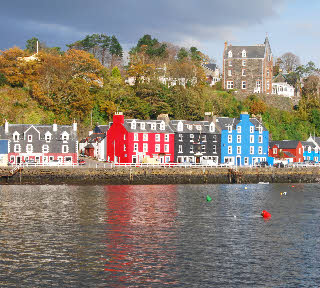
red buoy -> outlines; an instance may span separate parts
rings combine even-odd
[[[261,214],[263,217],[263,218],[267,219],[271,218],[271,215],[268,211],[264,210],[261,212]]]

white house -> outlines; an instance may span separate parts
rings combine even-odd
[[[272,94],[278,95],[291,98],[294,97],[294,93],[295,89],[292,86],[285,82],[278,82],[276,83],[272,83]]]

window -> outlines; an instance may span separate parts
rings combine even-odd
[[[237,154],[241,154],[241,146],[237,146]]]
[[[263,143],[263,139],[262,135],[259,135],[259,140],[258,141],[259,143]]]
[[[32,142],[32,135],[28,135],[28,142]]]
[[[270,81],[267,81],[267,90],[269,90],[270,86]]]
[[[259,88],[261,87],[261,82],[262,81],[258,80],[256,82],[256,87]]]
[[[228,75],[229,77],[232,76],[232,70],[229,69],[228,71]]]
[[[62,153],[68,153],[68,145],[62,145]]]
[[[160,142],[160,134],[156,134],[155,136],[155,140],[156,142]]]
[[[47,145],[43,145],[42,148],[42,152],[45,153],[49,153],[49,146]]]
[[[211,122],[213,123],[210,123],[209,130],[210,128],[210,132],[215,132],[215,123]]]
[[[179,141],[182,142],[183,140],[183,135],[181,134],[179,134]]]
[[[179,149],[178,153],[183,153],[183,146],[181,145],[179,145]]]
[[[232,60],[230,60],[228,61],[229,67],[232,67]]]
[[[63,141],[67,141],[69,137],[69,134],[67,132],[63,132],[62,135],[62,139]]]
[[[46,162],[47,164],[48,160],[48,156],[44,156],[43,158],[43,162]]]
[[[169,134],[165,134],[165,142],[169,142]]]
[[[232,135],[228,135],[228,143],[232,143]]]
[[[233,81],[227,81],[227,89],[233,89]]]
[[[254,135],[250,135],[250,143],[254,143]]]
[[[230,124],[228,127],[228,133],[232,133],[232,126]]]
[[[246,157],[244,159],[244,164],[247,165],[249,164],[249,159],[250,158]]]
[[[269,77],[270,76],[270,72],[268,68],[267,70],[267,76]]]
[[[259,126],[259,133],[262,134],[263,128],[262,126]]]
[[[262,146],[259,146],[258,149],[258,154],[262,154],[263,152]]]
[[[299,154],[301,154],[301,148],[299,148]]]
[[[250,126],[250,133],[254,133],[254,126]]]
[[[164,152],[168,153],[169,151],[169,144],[165,144],[164,147]]]
[[[141,130],[145,130],[145,123],[141,123],[140,126]]]
[[[217,136],[215,135],[213,135],[213,140],[211,141],[216,142],[217,142]]]
[[[155,144],[155,152],[160,152],[160,144]]]
[[[19,140],[19,133],[17,132],[16,131],[13,135],[14,142],[18,142]]]
[[[147,143],[143,143],[143,152],[148,152],[148,144]]]
[[[49,156],[49,161],[53,161],[54,159],[54,157],[53,156]]]
[[[193,153],[195,151],[193,149],[193,145],[191,145],[190,148],[190,153]]]
[[[277,148],[273,148],[273,154],[277,154]]]
[[[213,145],[213,151],[212,151],[215,155],[217,153],[216,150],[216,145]]]
[[[237,135],[237,143],[241,143],[241,135]]]
[[[241,126],[237,126],[237,133],[241,133]]]
[[[242,81],[242,89],[246,89],[246,81]]]
[[[33,145],[31,144],[27,144],[26,148],[26,152],[28,153],[32,153],[33,151]]]
[[[165,130],[165,123],[163,122],[161,122],[160,126],[160,130]]]
[[[243,50],[242,52],[242,56],[244,59],[247,55],[245,50]]]
[[[315,148],[315,153],[318,153],[318,148]]]
[[[151,130],[156,130],[156,123],[152,123],[151,126]]]
[[[194,142],[193,141],[194,137],[194,134],[190,134],[190,141]]]
[[[143,134],[143,141],[148,141],[148,134]]]
[[[254,146],[250,146],[250,154],[254,154]]]
[[[134,150],[132,151],[137,152],[138,152],[138,143],[134,143]]]
[[[232,58],[232,52],[231,49],[228,53],[228,58]]]
[[[65,157],[65,162],[72,162],[72,157],[68,156],[69,157]]]
[[[180,121],[177,126],[177,130],[179,131],[183,131],[183,123]]]
[[[205,142],[206,142],[206,135],[202,135],[202,141]]]
[[[314,157],[314,161],[317,162],[318,162],[318,157]]]
[[[232,154],[232,146],[228,146],[228,154]]]
[[[242,76],[246,76],[246,69],[242,69]]]
[[[125,141],[126,139],[126,135],[125,133],[123,138],[124,138]]]
[[[206,145],[201,145],[201,151],[204,153],[206,150]]]
[[[131,129],[135,130],[136,128],[136,121],[132,121],[131,124]]]
[[[138,133],[134,133],[134,141],[138,141],[139,140],[138,137]]]
[[[123,151],[126,151],[126,145],[124,143]]]
[[[21,151],[21,146],[19,144],[15,144],[14,147],[14,152],[16,153],[20,153]]]
[[[242,60],[242,66],[246,66],[246,60]]]

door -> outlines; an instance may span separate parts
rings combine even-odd
[[[16,163],[19,164],[21,163],[21,159],[20,156],[17,156],[16,159]]]
[[[239,157],[237,157],[237,166],[240,166],[241,164],[241,158]]]

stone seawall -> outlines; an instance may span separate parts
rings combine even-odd
[[[25,168],[20,174],[19,172],[13,176],[8,177],[9,168],[0,168],[1,184],[73,184],[80,185],[111,184],[115,185],[130,184],[215,184],[238,183],[256,183],[260,182],[279,183],[316,183],[320,182],[320,168],[296,168],[292,169],[262,168],[240,168],[236,170],[232,169],[224,168],[146,168],[135,167],[137,168],[125,168],[101,169],[87,168]]]

